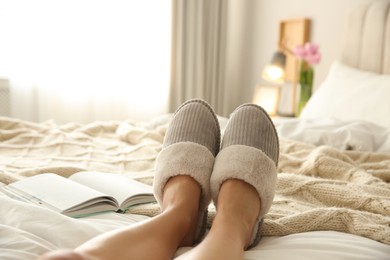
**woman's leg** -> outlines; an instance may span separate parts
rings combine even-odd
[[[200,193],[200,187],[198,183],[190,177],[185,175],[173,177],[165,185],[163,198],[162,213],[155,217],[135,225],[108,232],[90,240],[78,247],[73,251],[59,251],[50,253],[40,258],[45,260],[64,259],[89,259],[93,260],[114,259],[118,260],[123,259],[171,259],[176,250],[179,246],[191,246],[193,243],[197,221]]]
[[[255,223],[260,210],[260,199],[255,188],[240,180],[232,179],[224,182],[221,187],[218,199],[218,210],[211,229],[206,237],[198,246],[175,259],[202,259],[207,260],[217,259],[234,260],[243,259],[245,248],[249,245]]]

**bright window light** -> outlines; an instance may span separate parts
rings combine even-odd
[[[165,0],[4,0],[0,0],[0,77],[7,78],[25,85],[38,86],[59,94],[64,98],[69,97],[68,102],[80,102],[92,95],[97,98],[117,97],[123,101],[136,105],[152,108],[166,105],[168,97],[170,69],[171,11],[171,0]]]

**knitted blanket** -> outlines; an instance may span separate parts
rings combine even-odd
[[[345,151],[327,146],[315,146],[281,138],[278,180],[274,202],[264,220],[263,236],[281,236],[294,233],[322,230],[332,230],[360,235],[390,245],[390,154],[385,154],[356,151]],[[59,125],[49,122],[39,124],[8,118],[0,118],[0,181],[6,184],[30,176],[46,172],[52,172],[66,177],[76,172],[86,170],[107,172],[128,175],[150,185],[153,181],[154,162],[160,150],[169,119],[167,117],[145,123],[123,122],[96,122],[85,125],[73,124]],[[153,216],[160,212],[157,204],[146,204],[132,208],[129,212]],[[209,225],[215,215],[215,209],[210,205]]]
[[[275,197],[272,207],[264,219],[263,236],[280,236],[311,231],[330,230],[354,234],[372,239],[390,245],[390,154],[385,154],[356,151],[344,151],[326,146],[315,146],[290,140],[280,139],[280,146],[281,150],[278,171],[278,178]],[[135,207],[132,212],[146,214],[152,216],[158,212],[157,205]],[[215,208],[211,205],[209,211],[209,226],[215,215]]]
[[[264,235],[281,235],[318,230],[331,230],[350,233],[370,238],[383,243],[390,244],[390,154],[386,154],[352,151],[343,151],[325,146],[318,147],[286,140],[282,140],[278,179],[275,202],[265,220]]]

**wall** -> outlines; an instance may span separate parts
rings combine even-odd
[[[254,81],[257,83],[265,83],[261,78],[261,70],[269,61],[272,54],[277,48],[278,32],[279,21],[285,19],[301,17],[306,17],[311,19],[311,41],[320,45],[320,50],[322,53],[322,59],[320,64],[316,66],[315,89],[325,78],[328,70],[332,62],[340,56],[343,25],[343,20],[347,12],[355,6],[382,0],[292,0],[258,0],[256,7],[256,35],[255,39],[257,46],[255,55],[257,58],[253,69],[258,72]]]

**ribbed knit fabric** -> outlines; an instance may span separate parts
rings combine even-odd
[[[200,99],[192,99],[182,104],[176,111],[173,119],[170,124],[164,139],[163,148],[175,143],[182,142],[193,142],[205,146],[215,157],[218,152],[220,144],[220,127],[216,116],[213,110],[208,103]]]
[[[243,104],[236,109],[231,115],[229,119],[229,123],[226,127],[223,138],[221,148],[222,149],[235,144],[253,147],[261,150],[273,160],[277,167],[279,155],[279,143],[277,134],[274,125],[266,112],[259,106],[252,104]]]

